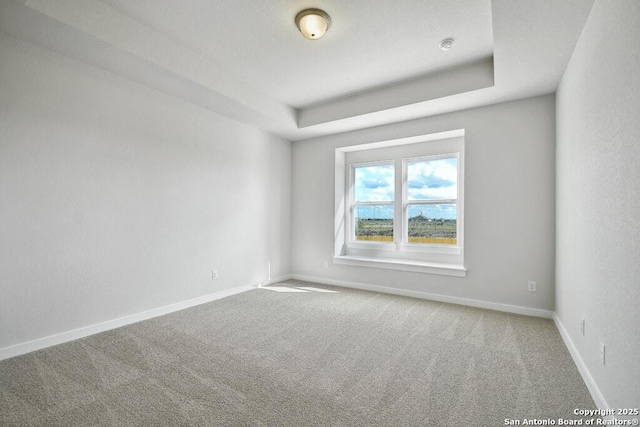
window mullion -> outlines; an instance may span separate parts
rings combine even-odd
[[[420,200],[406,201],[407,206],[408,205],[428,205],[432,204],[436,205],[441,204],[455,204],[457,203],[457,199],[433,199],[431,200]]]
[[[396,203],[395,202],[390,200],[388,201],[364,201],[354,202],[353,205],[356,206],[366,206],[383,205],[387,205],[392,206]]]
[[[398,244],[402,241],[402,205],[401,207],[402,199],[402,168],[398,166],[398,159],[394,160],[395,184],[395,197],[393,211],[393,241],[396,245],[396,249],[398,248]]]
[[[407,223],[406,219],[407,215],[407,193],[406,189],[407,183],[407,176],[406,159],[401,159],[401,167],[399,168],[399,178],[400,188],[396,190],[400,196],[399,198],[396,215],[399,228],[398,238],[397,244],[401,245],[407,242]]]

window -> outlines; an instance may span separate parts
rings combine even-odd
[[[464,276],[463,255],[463,187],[464,143],[463,133],[441,138],[426,136],[397,141],[340,148],[336,150],[336,239],[334,263]]]
[[[404,243],[420,244],[457,245],[457,210],[458,154],[448,154],[417,159],[403,159],[404,169],[406,173],[404,193],[406,195],[403,222],[405,226],[406,234],[403,239]]]
[[[375,241],[394,242],[394,236],[395,176],[393,163],[384,163],[368,165],[353,165],[352,170],[353,185],[352,222],[354,229],[352,234],[353,240],[364,241]]]

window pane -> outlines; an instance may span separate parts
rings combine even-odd
[[[407,163],[407,196],[409,201],[420,200],[457,199],[457,175],[458,159],[454,157],[429,160],[413,161]]]
[[[354,182],[355,190],[355,202],[370,201],[394,201],[394,165],[378,165],[373,166],[359,167],[355,168],[355,178]]]
[[[393,242],[394,210],[392,205],[369,205],[365,206],[355,206],[355,236],[356,240],[374,241]]]
[[[427,205],[408,205],[408,239],[409,243],[439,244],[453,245],[457,245],[457,208],[455,204],[431,204]]]

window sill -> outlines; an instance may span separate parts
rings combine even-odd
[[[346,243],[346,247],[349,249],[362,249],[372,251],[387,251],[411,253],[421,253],[444,254],[459,255],[463,252],[460,246],[444,245],[431,244],[393,243],[387,242],[365,241],[351,240]]]
[[[363,267],[387,269],[421,273],[442,275],[460,277],[466,277],[467,270],[463,265],[451,264],[443,264],[431,263],[408,260],[388,259],[357,256],[342,255],[333,258],[333,263],[337,264]]]

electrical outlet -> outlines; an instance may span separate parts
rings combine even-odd
[[[604,343],[601,342],[600,345],[600,358],[603,365],[605,365],[605,351],[606,347],[605,347]]]
[[[585,319],[583,318],[581,318],[581,325],[580,323],[581,335],[584,336],[585,336]]]
[[[216,270],[212,270],[212,274],[211,276],[212,280],[218,279],[218,271]]]
[[[536,292],[537,288],[537,286],[536,281],[528,281],[528,291],[531,292]]]
[[[327,262],[325,259],[324,264],[324,268],[328,268],[329,266],[328,260]]]

